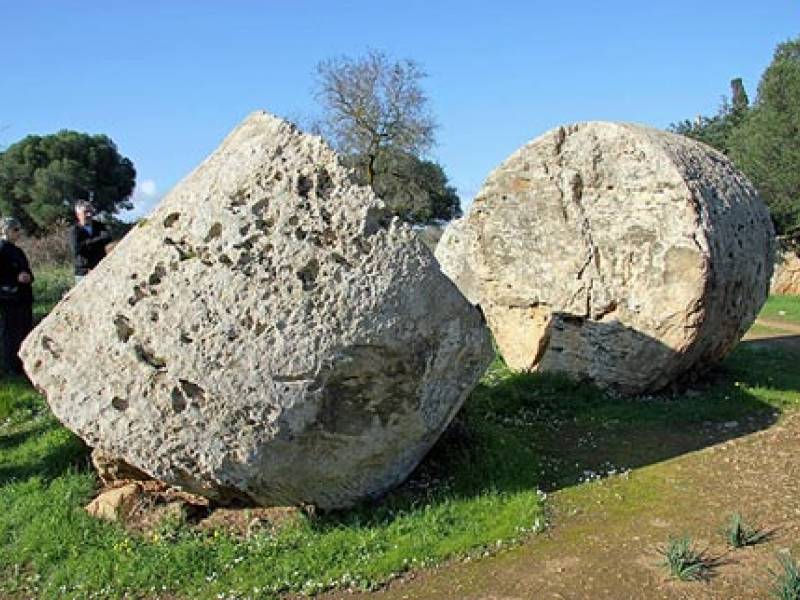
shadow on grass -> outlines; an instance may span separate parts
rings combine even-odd
[[[784,407],[800,402],[800,374],[796,369],[796,356],[782,352],[779,345],[744,343],[721,365],[684,390],[632,397],[619,396],[557,375],[512,373],[496,361],[447,431],[405,484],[384,498],[357,513],[357,518],[375,523],[391,519],[393,515],[423,504],[438,504],[456,498],[472,498],[491,492],[512,493],[535,489],[553,491],[613,473],[649,465],[765,429],[776,421]],[[348,521],[353,514],[337,515],[333,521]]]
[[[42,424],[10,433],[0,434],[0,451],[8,449],[12,449],[23,444],[29,440],[38,436],[48,431],[52,427]]]
[[[54,436],[52,442],[48,444],[38,444],[36,449],[31,451],[25,458],[6,464],[0,465],[0,485],[16,480],[21,481],[36,477],[46,480],[52,480],[72,470],[85,470],[89,468],[89,450],[83,442],[74,435],[63,432],[56,432],[62,434]],[[26,439],[19,444],[25,444]]]
[[[0,377],[0,402],[13,421],[0,429],[0,485],[13,480],[23,480],[33,477],[39,477],[49,481],[76,467],[83,468],[87,465],[88,449],[80,439],[60,425],[42,399],[23,377]]]
[[[774,423],[779,414],[774,407],[746,391],[747,386],[719,371],[711,375],[715,381],[679,394],[648,395],[630,398],[613,396],[586,384],[577,384],[558,376],[514,374],[492,387],[482,386],[473,394],[480,402],[467,407],[464,417],[470,430],[480,429],[479,421],[495,424],[496,435],[516,440],[515,456],[497,457],[481,469],[480,463],[486,459],[479,448],[471,448],[473,468],[503,491],[517,491],[533,484],[547,492],[602,476],[659,462],[763,429]],[[490,453],[502,454],[502,448],[488,449],[494,443],[484,437],[483,446]],[[526,464],[513,466],[519,455],[527,455]],[[520,476],[523,468],[530,473],[526,476]]]
[[[762,348],[777,348],[800,355],[800,335],[778,335],[780,336],[763,337],[752,339],[742,342],[742,346],[759,349]]]

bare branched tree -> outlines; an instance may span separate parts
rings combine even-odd
[[[390,149],[419,156],[433,145],[436,124],[428,109],[428,101],[420,83],[426,76],[418,64],[410,59],[392,61],[383,52],[372,50],[360,58],[339,57],[321,62],[317,67],[317,96],[324,109],[322,128],[339,151],[345,154],[362,156],[366,161],[367,180],[370,185],[374,183],[377,162],[382,153]]]

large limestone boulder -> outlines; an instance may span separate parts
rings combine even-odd
[[[522,147],[491,173],[464,218],[448,227],[435,251],[443,269],[471,301],[481,305],[502,355],[511,367],[522,370],[560,371],[632,394],[661,388],[686,371],[704,368],[724,358],[750,326],[767,295],[774,249],[773,232],[768,212],[754,189],[723,155],[706,146],[677,135],[628,124],[593,122],[556,128]]]
[[[222,502],[241,498],[265,505],[312,503],[324,508],[346,507],[364,497],[382,494],[407,476],[445,428],[492,359],[490,337],[480,315],[440,271],[437,262],[409,227],[384,218],[382,204],[369,189],[354,185],[334,153],[317,137],[300,134],[291,124],[259,112],[242,123],[217,150],[171,192],[144,223],[135,228],[98,267],[57,306],[27,339],[21,352],[28,375],[45,394],[56,416],[91,446],[162,481]]]
[[[773,277],[771,283],[771,293],[786,295],[800,295],[800,257],[795,247],[788,246],[783,248],[777,253]]]

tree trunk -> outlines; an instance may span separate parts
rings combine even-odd
[[[369,186],[372,187],[374,182],[375,174],[375,167],[376,155],[371,153],[368,157],[367,170],[367,177]]]

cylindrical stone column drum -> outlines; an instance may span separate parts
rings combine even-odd
[[[491,173],[466,215],[446,230],[435,252],[443,269],[471,301],[481,305],[506,363],[516,370],[560,371],[630,394],[660,389],[688,371],[698,372],[721,360],[747,331],[766,298],[773,266],[774,232],[767,209],[754,188],[723,154],[685,137],[632,124],[590,122],[555,128],[521,148]]]

